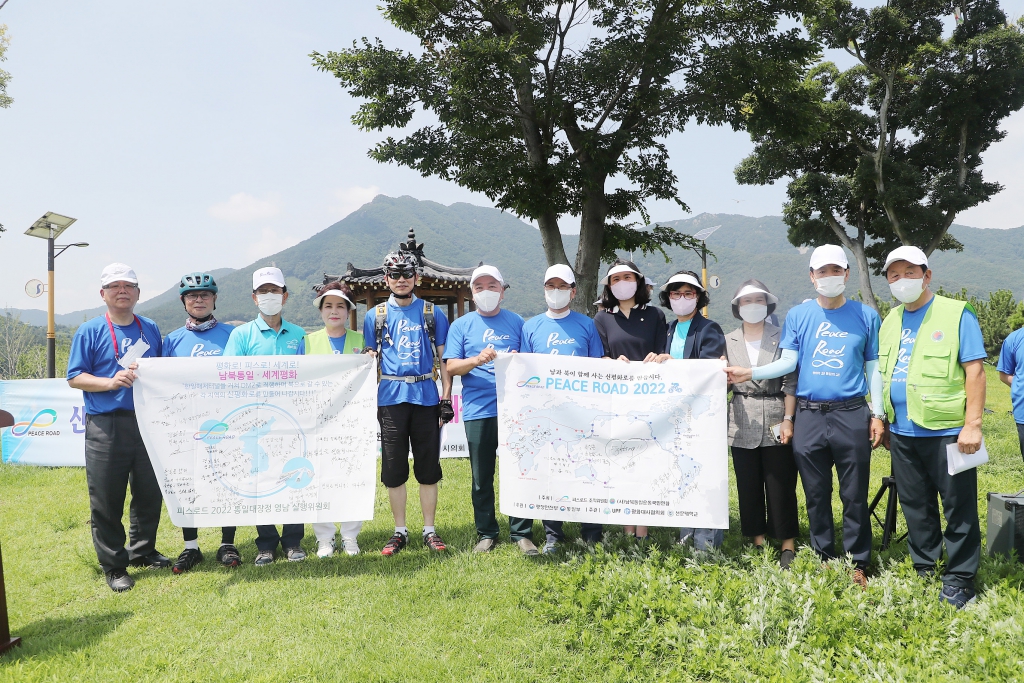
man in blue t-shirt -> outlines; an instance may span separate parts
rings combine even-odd
[[[169,333],[163,343],[163,357],[200,357],[221,356],[233,329],[230,325],[218,322],[214,316],[218,287],[212,275],[202,272],[194,272],[182,276],[179,285],[179,296],[187,314],[185,325]],[[204,559],[198,543],[198,530],[194,528],[183,528],[184,549],[172,566],[172,573],[180,574],[193,568]],[[222,527],[222,543],[217,553],[217,560],[226,567],[237,567],[242,560],[234,544],[235,527]]]
[[[873,543],[868,498],[871,450],[881,443],[884,433],[881,380],[878,368],[878,348],[879,316],[872,308],[843,296],[850,273],[845,251],[839,245],[824,245],[815,249],[810,258],[810,279],[818,296],[790,310],[786,317],[781,341],[782,357],[773,363],[753,369],[734,367],[725,368],[731,383],[780,377],[799,368],[796,415],[785,415],[784,420],[794,421],[793,452],[806,496],[811,546],[825,561],[837,557],[832,505],[833,467],[838,475],[840,498],[843,504],[843,546],[855,564],[854,582],[864,588]],[[865,396],[871,394],[870,409]]]
[[[445,552],[446,546],[436,530],[435,519],[438,496],[438,483],[441,479],[440,452],[441,426],[455,417],[451,402],[451,379],[442,363],[439,368],[442,390],[440,398],[436,385],[435,364],[444,352],[449,332],[448,320],[443,313],[414,294],[420,266],[418,257],[412,252],[402,250],[386,255],[383,266],[385,282],[392,294],[385,303],[369,308],[364,319],[363,334],[367,352],[376,355],[378,364],[378,420],[380,425],[382,461],[381,480],[388,491],[390,508],[395,520],[395,531],[381,551],[383,556],[394,556],[407,546],[409,537],[406,518],[410,447],[413,455],[413,471],[419,486],[419,494],[424,523],[422,538],[426,547],[437,552]]]
[[[160,356],[162,347],[160,331],[154,321],[134,315],[134,308],[140,297],[137,275],[128,265],[114,262],[102,270],[100,296],[108,308],[105,314],[84,323],[78,328],[72,341],[66,377],[71,388],[83,391],[86,410],[85,457],[89,492],[93,543],[108,585],[115,593],[130,590],[135,583],[126,570],[129,564],[153,569],[171,566],[171,561],[156,550],[155,543],[161,513],[162,493],[140,433],[134,409],[133,388],[137,358]],[[130,482],[132,492],[129,546],[125,548],[126,533],[122,522],[126,490]]]
[[[923,250],[910,245],[898,247],[887,256],[883,270],[893,297],[904,304],[891,310],[882,328],[880,353],[883,357],[883,380],[887,382],[890,417],[888,444],[901,507],[907,524],[909,553],[920,576],[933,577],[944,544],[947,557],[940,600],[961,609],[976,597],[974,584],[981,553],[981,538],[977,502],[977,471],[974,467],[951,475],[948,470],[947,448],[955,443],[963,453],[974,453],[981,447],[981,427],[986,385],[983,361],[987,356],[978,319],[969,305],[934,295],[929,289],[932,273]],[[941,498],[946,524],[945,535],[941,527],[937,498]],[[907,399],[915,398],[913,408]]]
[[[544,281],[544,295],[548,310],[543,314],[533,317],[523,325],[520,352],[600,358],[604,356],[604,349],[596,325],[592,319],[570,309],[570,305],[577,293],[575,276],[569,265],[557,264],[547,268]],[[563,523],[559,520],[543,520],[546,537],[543,553],[550,554],[556,553],[556,544],[564,540]],[[584,541],[595,542],[601,540],[602,524],[581,523],[581,536]]]
[[[497,543],[499,529],[496,517],[494,479],[498,441],[497,396],[493,361],[499,353],[519,352],[524,320],[517,314],[500,308],[504,296],[505,282],[495,266],[483,265],[474,270],[470,280],[476,311],[468,313],[452,324],[444,357],[450,374],[462,377],[463,416],[472,472],[472,497],[476,529],[480,538],[473,552],[490,552]],[[532,520],[509,516],[511,540],[527,555],[539,555],[532,538]]]
[[[1017,426],[1019,441],[1022,457],[1024,457],[1024,327],[1014,331],[1005,339],[1001,348],[997,369],[999,373],[1000,380],[1011,388],[1011,399],[1014,419]]]

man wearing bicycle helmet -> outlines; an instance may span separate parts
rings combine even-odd
[[[229,325],[218,322],[214,316],[218,287],[212,275],[202,272],[194,272],[182,276],[179,285],[179,295],[187,314],[185,325],[169,333],[163,343],[163,357],[201,357],[221,355],[233,328]],[[194,528],[183,528],[184,549],[171,568],[174,574],[184,573],[202,562],[203,556],[198,543],[198,530]],[[241,558],[234,544],[235,527],[223,527],[222,532],[222,543],[217,553],[217,560],[226,566],[233,567],[240,565]]]
[[[408,530],[406,525],[407,483],[409,475],[408,453],[412,448],[414,474],[419,484],[419,494],[424,523],[423,543],[433,551],[443,551],[447,548],[434,527],[439,483],[442,477],[440,462],[440,426],[454,417],[451,401],[451,379],[444,365],[437,362],[443,355],[449,326],[446,316],[432,304],[416,297],[414,291],[418,275],[419,263],[413,254],[399,251],[388,254],[383,265],[385,281],[391,292],[388,301],[368,309],[364,321],[363,334],[368,352],[378,357],[378,419],[381,430],[382,462],[381,479],[388,491],[390,507],[395,520],[395,532],[382,550],[382,556],[393,556],[408,544]],[[439,375],[443,390],[439,398],[436,381]]]

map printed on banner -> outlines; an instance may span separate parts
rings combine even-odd
[[[513,354],[495,360],[499,411],[500,509],[505,514],[529,518],[634,525],[728,528],[727,422],[725,361],[715,360],[673,360],[658,364],[533,354]]]
[[[362,355],[141,358],[134,393],[138,423],[172,520],[177,526],[196,527],[367,520],[372,518],[376,477],[376,376],[372,358]]]

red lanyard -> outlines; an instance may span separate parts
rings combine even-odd
[[[118,349],[118,345],[112,322],[108,312],[105,315],[112,341],[116,361],[120,359],[120,355]],[[139,318],[133,314],[134,321],[138,326],[140,334],[140,339],[143,339],[143,330]]]

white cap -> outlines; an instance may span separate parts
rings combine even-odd
[[[888,254],[883,269],[883,276],[891,264],[897,261],[906,261],[912,264],[923,266],[928,269],[928,259],[924,252],[916,246],[900,246]]]
[[[323,292],[313,300],[313,305],[319,307],[323,299],[330,296],[340,298],[346,301],[350,310],[354,309],[356,306],[340,289],[330,289]]]
[[[778,298],[766,289],[753,285],[746,285],[740,289],[732,300],[731,304],[737,304],[742,297],[751,294],[761,293],[765,295],[768,304],[778,304]]]
[[[818,247],[812,252],[810,260],[810,269],[815,270],[827,265],[838,265],[844,268],[849,268],[849,263],[844,249],[838,245],[827,244]]]
[[[562,264],[556,264],[549,267],[546,271],[544,277],[544,283],[546,283],[553,278],[557,278],[562,279],[566,284],[574,285],[576,281],[575,276],[572,270],[568,265]]]
[[[683,283],[692,285],[701,291],[705,291],[705,289],[701,283],[694,276],[684,273],[678,273],[671,276],[669,280],[660,289],[665,292],[671,284]]]
[[[658,286],[658,284],[655,280],[648,278],[646,278],[647,286],[650,287],[654,287]]]
[[[252,278],[252,288],[255,292],[262,284],[273,284],[283,288],[286,287],[285,279],[282,271],[276,267],[265,267],[254,271]]]
[[[138,285],[138,279],[134,270],[128,265],[121,263],[113,263],[106,266],[101,273],[101,288],[115,282],[123,281]]]
[[[615,274],[626,272],[631,272],[635,274],[639,277],[643,277],[642,273],[627,265],[623,264],[619,264],[611,267],[604,277],[600,282],[601,285],[605,285],[609,284],[610,277]]]
[[[469,284],[472,285],[475,280],[483,276],[490,276],[497,280],[501,286],[505,284],[502,276],[499,270],[495,266],[487,265],[481,265],[473,271]]]

